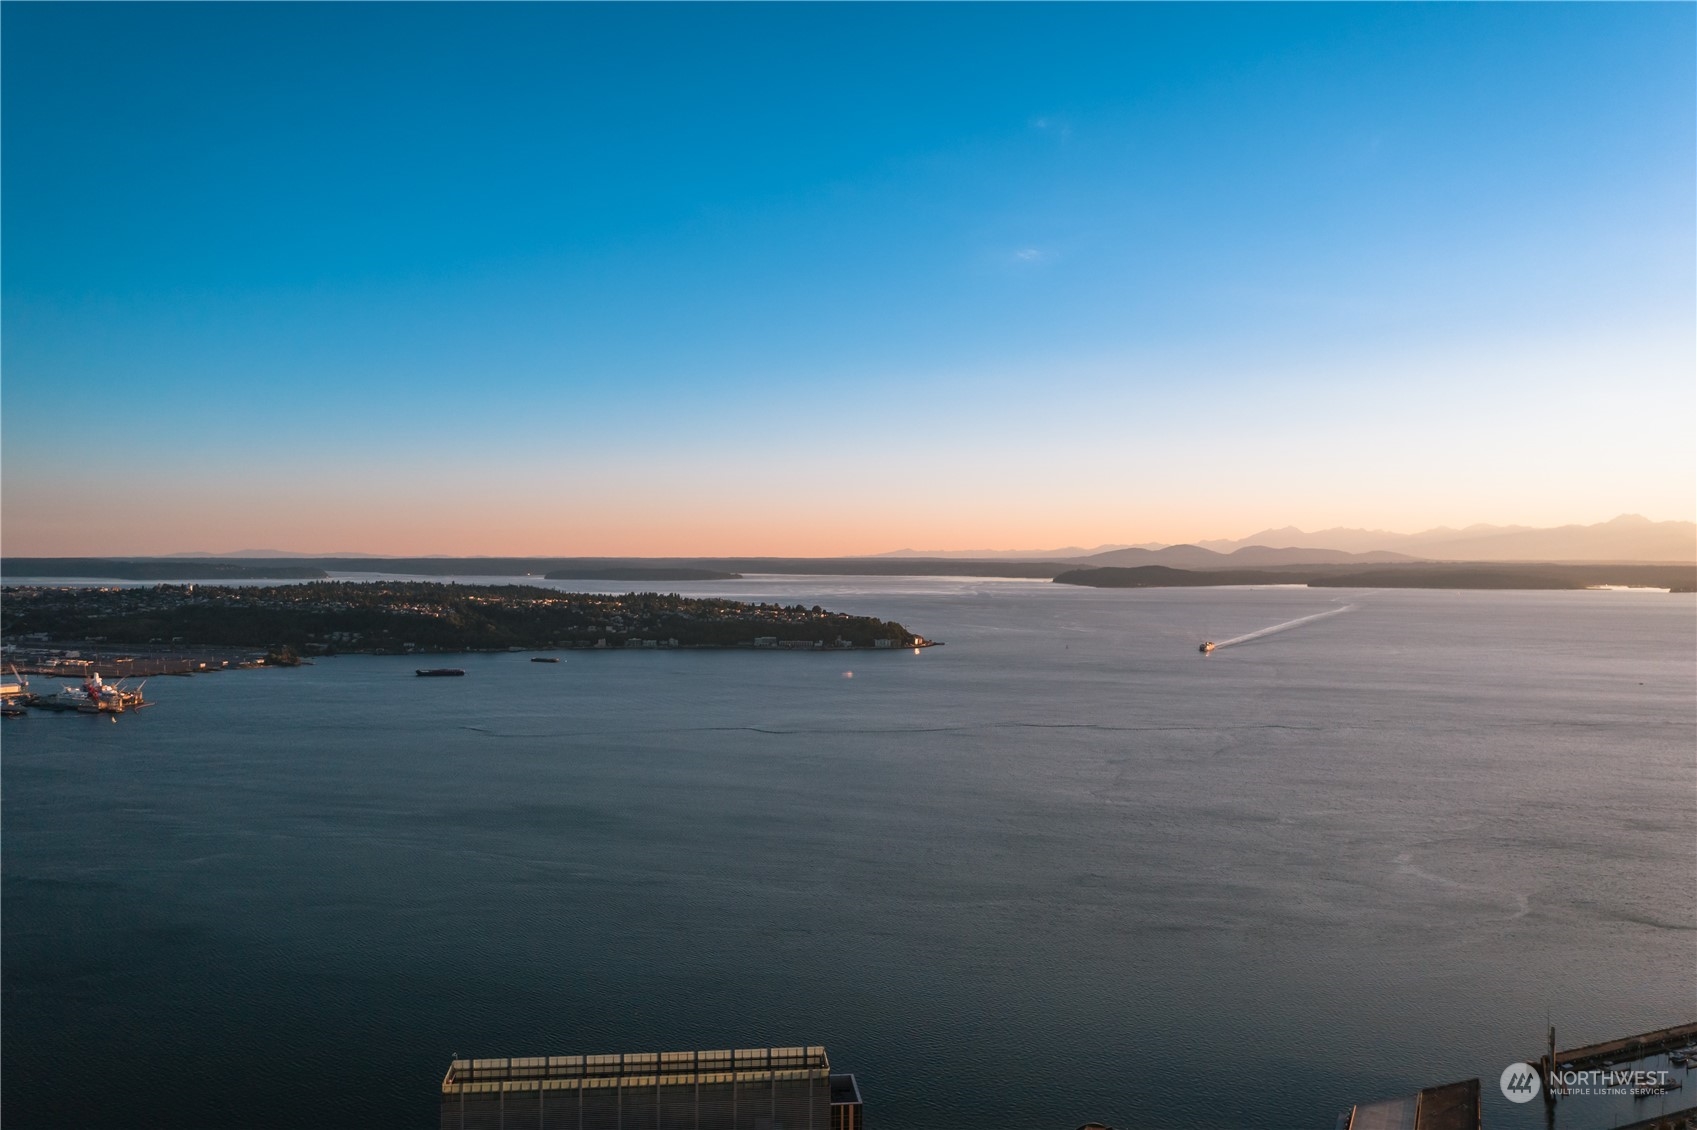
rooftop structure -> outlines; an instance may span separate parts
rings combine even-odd
[[[1480,1081],[1476,1078],[1428,1088],[1413,1095],[1355,1106],[1341,1113],[1337,1121],[1337,1130],[1479,1130],[1481,1124]]]
[[[831,1121],[829,1130],[862,1130],[862,1102],[856,1078],[853,1074],[834,1074],[829,1076]]]
[[[441,1130],[698,1130],[861,1130],[859,1090],[852,1075],[832,1075],[824,1047],[809,1047],[453,1060],[442,1082]]]

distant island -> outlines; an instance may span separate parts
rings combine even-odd
[[[702,568],[617,566],[578,566],[551,570],[544,575],[546,580],[597,580],[657,582],[666,581],[706,581],[743,579],[743,574]]]
[[[923,647],[933,644],[896,622],[828,611],[820,607],[688,598],[650,593],[622,595],[567,593],[537,586],[325,581],[273,586],[163,585],[145,588],[6,586],[0,612],[0,633],[9,644],[37,648],[76,643],[154,649],[222,647],[301,655],[650,647],[717,647],[800,649]]]
[[[1202,587],[1281,584],[1306,584],[1306,579],[1279,572],[1260,570],[1190,570],[1158,565],[1145,565],[1132,567],[1100,567],[1062,572],[1054,578],[1055,583],[1112,588],[1171,587]]]
[[[1152,565],[1125,568],[1109,567],[1069,570],[1055,576],[1055,583],[1104,588],[1183,587],[1253,585],[1305,585],[1311,587],[1459,589],[1492,590],[1576,590],[1606,586],[1634,586],[1689,591],[1697,580],[1697,566],[1672,564],[1558,564],[1540,565],[1481,563],[1464,564],[1418,563],[1404,566],[1363,570],[1356,566],[1305,566],[1252,570],[1191,570]]]

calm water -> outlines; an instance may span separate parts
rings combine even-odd
[[[523,655],[467,656],[465,680],[416,680],[406,658],[340,657],[307,668],[152,681],[158,708],[116,721],[37,714],[3,724],[3,1116],[11,1126],[429,1126],[449,1057],[825,1043],[837,1067],[858,1073],[877,1130],[953,1127],[1327,1127],[1342,1105],[1482,1075],[1489,1126],[1542,1126],[1542,1104],[1513,1108],[1495,1090],[1502,1066],[1539,1050],[1547,1015],[1564,1046],[1697,1018],[1697,602],[1669,594],[1374,592],[1257,589],[1102,592],[1029,582],[804,578],[676,587],[890,616],[949,645],[919,654],[603,653],[543,666]],[[1338,607],[1349,610],[1199,657],[1197,641],[1229,638]],[[1574,1099],[1561,1123],[1610,1125],[1634,1106]]]

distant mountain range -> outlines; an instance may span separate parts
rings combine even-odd
[[[1697,522],[1651,520],[1639,515],[1622,515],[1607,522],[1549,528],[1475,525],[1460,529],[1440,527],[1411,534],[1341,527],[1308,532],[1295,527],[1271,528],[1237,539],[1215,539],[1177,545],[1153,542],[1032,550],[898,550],[835,561],[879,562],[873,572],[896,572],[903,560],[934,562],[1055,563],[1126,567],[1160,565],[1177,568],[1241,568],[1320,564],[1392,564],[1419,560],[1457,562],[1630,562],[1697,563]],[[226,553],[189,552],[170,555],[165,559],[342,561],[325,567],[347,569],[353,561],[486,562],[547,561],[550,567],[573,558],[452,558],[436,555],[399,559],[371,553],[311,554],[281,550],[249,549]],[[766,571],[757,566],[778,559],[735,559],[730,571]],[[666,558],[653,560],[694,565],[711,560],[715,568],[733,559]],[[783,559],[793,568],[821,559]],[[620,559],[624,563],[648,563],[648,559]]]
[[[1151,542],[1134,545],[1118,544],[1105,544],[1090,548],[1074,546],[1048,550],[973,550],[921,551],[907,548],[871,555],[875,558],[921,558],[931,560],[976,560],[1073,561],[1108,552],[1127,549],[1164,549],[1165,543]]]
[[[1374,564],[1407,563],[1418,559],[1407,555],[1386,551],[1355,553],[1336,550],[1294,547],[1276,548],[1260,545],[1249,545],[1226,554],[1194,545],[1175,545],[1159,549],[1127,548],[1077,559],[1082,565],[1123,567],[1155,565],[1184,569],[1236,568],[1293,565],[1346,563]]]
[[[1461,561],[1697,561],[1697,523],[1678,521],[1655,522],[1638,515],[1622,515],[1604,523],[1546,528],[1476,525],[1460,529],[1441,527],[1413,534],[1341,528],[1307,532],[1292,527],[1264,530],[1241,539],[1201,541],[1198,546],[1226,554],[1250,546],[1364,552],[1387,551],[1430,560]]]
[[[1124,567],[1162,565],[1178,568],[1259,567],[1304,564],[1348,563],[1383,564],[1420,560],[1486,562],[1697,562],[1697,523],[1677,521],[1655,522],[1638,515],[1622,515],[1608,522],[1550,528],[1480,525],[1459,529],[1440,527],[1412,534],[1342,527],[1310,532],[1294,527],[1266,529],[1240,539],[1211,539],[1192,544],[1149,543],[1020,551],[982,550],[958,551],[919,551],[905,549],[874,556],[881,558],[1050,561]]]

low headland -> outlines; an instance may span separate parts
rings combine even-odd
[[[637,566],[576,566],[548,571],[544,576],[547,580],[589,580],[647,582],[692,582],[743,579],[743,574],[710,569],[666,566],[651,567]]]
[[[299,657],[342,653],[405,654],[524,650],[643,648],[735,648],[789,650],[895,649],[934,645],[897,622],[809,607],[644,593],[619,595],[563,592],[537,586],[394,582],[313,581],[279,586],[160,585],[149,587],[86,587],[6,586],[0,613],[0,634],[16,655],[43,657],[66,650],[159,656],[234,652],[285,666]]]
[[[155,581],[309,580],[326,578],[329,574],[320,565],[287,561],[244,561],[189,558],[75,558],[19,557],[0,560],[0,574],[7,578],[44,578]]]

